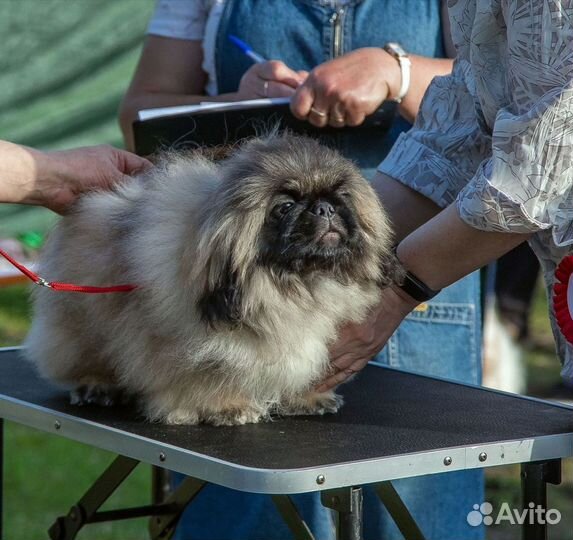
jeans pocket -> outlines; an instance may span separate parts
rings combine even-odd
[[[435,302],[422,305],[405,319],[389,341],[387,345],[372,361],[377,364],[394,367],[427,375],[447,378],[462,382],[477,384],[481,381],[481,334],[479,320],[475,305],[470,303]]]

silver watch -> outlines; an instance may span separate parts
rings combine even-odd
[[[399,64],[401,72],[401,85],[398,94],[392,98],[396,102],[400,103],[407,93],[409,89],[410,83],[411,62],[408,53],[396,42],[389,42],[384,45],[383,49],[389,54],[396,59]]]

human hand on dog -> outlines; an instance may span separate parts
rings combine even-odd
[[[353,375],[361,370],[385,345],[388,340],[402,321],[419,303],[400,290],[389,287],[382,291],[380,303],[373,309],[366,320],[360,324],[349,324],[341,328],[337,342],[330,348],[331,366],[331,375],[320,384],[315,391],[324,392],[333,388],[344,382]]]
[[[295,71],[280,61],[271,60],[266,62],[255,64],[245,73],[241,79],[237,95],[238,99],[276,98],[281,97],[289,97],[293,95],[298,87],[302,84],[307,77],[308,73],[304,71]]]
[[[31,149],[26,149],[35,162],[35,172],[30,179],[27,185],[23,185],[24,192],[17,202],[41,205],[59,213],[64,213],[80,194],[94,190],[109,189],[115,184],[123,181],[133,174],[142,171],[151,166],[149,161],[134,154],[106,145],[60,151],[48,152],[41,152]]]

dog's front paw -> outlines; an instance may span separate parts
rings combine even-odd
[[[332,391],[326,393],[318,394],[314,400],[313,407],[314,412],[311,414],[317,414],[336,413],[344,403],[343,397],[339,395]]]
[[[200,419],[199,415],[196,410],[182,409],[175,409],[167,414],[164,419],[165,423],[173,425],[195,425],[199,423]]]
[[[323,415],[329,413],[336,413],[343,404],[343,397],[331,391],[322,393],[311,392],[287,403],[280,408],[278,412],[283,415]]]
[[[201,423],[210,424],[216,426],[233,426],[259,422],[263,416],[263,412],[259,410],[251,408],[243,409],[235,408],[222,411],[203,411],[199,413],[197,410],[182,409],[176,409],[170,412],[161,419],[156,417],[151,419],[163,421],[168,424],[175,425],[195,425]]]
[[[259,409],[251,407],[244,408],[234,408],[210,413],[205,415],[203,422],[217,426],[228,426],[243,425],[249,423],[257,423],[265,416],[263,411]]]
[[[116,386],[105,384],[85,384],[77,387],[70,391],[70,404],[78,406],[93,405],[108,407],[119,405],[126,405],[129,401],[129,396]]]

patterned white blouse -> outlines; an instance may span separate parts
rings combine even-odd
[[[451,76],[436,78],[428,89],[414,127],[400,137],[379,170],[415,189],[443,207],[455,203],[462,219],[478,229],[521,233],[536,232],[530,243],[540,259],[548,286],[553,285],[555,265],[573,249],[573,0],[448,0],[453,41],[459,53]],[[573,346],[567,343],[556,326],[551,312],[552,321],[560,355],[564,362],[563,375],[573,380]]]

